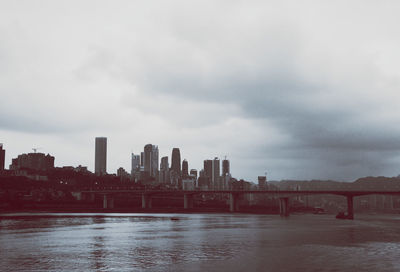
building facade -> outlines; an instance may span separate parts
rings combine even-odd
[[[203,185],[201,186],[203,187],[207,185],[208,188],[212,188],[212,184],[213,168],[213,161],[211,160],[204,160],[203,171],[200,175],[201,179],[200,181],[199,179],[199,184]]]
[[[105,175],[108,173],[106,172],[107,166],[107,138],[105,137],[96,137],[95,140],[95,174],[98,175]]]
[[[160,177],[159,179],[160,183],[170,183],[169,171],[169,167],[168,156],[166,156],[161,158],[160,169]]]
[[[196,169],[191,169],[190,172],[190,176],[194,176],[197,180],[198,174],[198,173]]]
[[[18,155],[18,157],[14,159],[12,159],[12,163],[10,166],[10,170],[16,170],[27,169],[41,171],[47,171],[54,168],[54,162],[55,158],[52,156],[48,154],[46,155],[42,153],[27,153],[29,154],[24,154]]]
[[[136,172],[140,171],[140,155],[135,155],[133,152],[131,155],[131,175],[134,176]]]
[[[0,143],[0,171],[4,170],[5,168],[5,150],[3,149],[3,145],[4,144]]]
[[[189,175],[188,163],[186,159],[185,158],[182,162],[182,176],[184,177],[188,177]]]
[[[230,172],[230,164],[229,160],[225,159],[222,162],[222,176],[225,176],[229,174]]]
[[[212,177],[211,179],[212,187],[215,188],[219,187],[220,177],[220,160],[216,157],[215,157],[212,163]]]
[[[150,177],[157,178],[158,174],[159,159],[159,155],[158,146],[157,146],[150,144],[146,144],[144,148],[144,171],[148,173]]]
[[[179,148],[173,148],[172,152],[171,163],[171,170],[174,171],[179,177],[181,174],[181,161],[180,152]]]
[[[266,176],[258,176],[258,188],[261,190],[265,190],[267,187],[267,180]]]

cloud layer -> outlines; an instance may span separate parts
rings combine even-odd
[[[189,160],[189,167],[201,169],[203,159],[228,155],[234,176],[254,180],[267,170],[270,179],[308,179],[315,178],[349,180],[368,175],[398,175],[400,145],[399,72],[397,66],[400,60],[397,2],[321,1],[241,1],[150,1],[145,3],[130,1],[105,2],[99,1],[71,1],[63,4],[47,1],[36,2],[6,2],[0,13],[0,92],[2,99],[0,110],[0,138],[7,150],[7,160],[38,145],[46,152],[56,155],[56,165],[86,164],[93,170],[94,136],[107,136],[109,143],[108,172],[115,172],[120,165],[130,170],[130,152],[139,153],[147,143],[159,144],[160,155],[170,155],[172,147],[180,147],[182,156]]]

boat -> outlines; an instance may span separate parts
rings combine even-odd
[[[313,211],[313,214],[326,214],[327,212],[321,207],[315,207]]]
[[[349,214],[347,214],[343,212],[339,212],[336,216],[337,219],[350,219],[348,215]]]
[[[177,217],[171,217],[170,220],[173,221],[178,221],[181,220]]]

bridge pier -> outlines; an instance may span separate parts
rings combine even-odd
[[[394,202],[393,195],[390,195],[389,198],[389,202],[390,200],[389,205],[390,210],[394,210]]]
[[[184,209],[189,209],[193,208],[193,195],[191,194],[184,194]]]
[[[104,193],[103,200],[103,208],[106,209],[110,208],[110,209],[114,208],[114,198],[112,196],[108,196],[105,194]]]
[[[287,197],[282,197],[280,198],[279,199],[280,215],[280,216],[284,217],[288,217],[289,215],[289,198]]]
[[[142,194],[142,208],[144,209],[148,208],[152,208],[152,198],[150,194]]]
[[[347,219],[352,219],[350,220],[354,219],[354,212],[353,201],[353,197],[354,196],[351,195],[347,196]]]
[[[230,212],[234,212],[239,211],[239,204],[238,197],[239,199],[239,194],[230,193]]]

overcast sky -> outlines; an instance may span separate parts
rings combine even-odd
[[[130,153],[141,153],[145,144],[151,143],[159,146],[160,156],[171,156],[172,148],[179,147],[190,168],[202,169],[202,160],[226,156],[231,162],[231,171],[234,177],[254,181],[267,170],[269,180],[290,179],[332,179],[348,181],[368,175],[397,176],[400,172],[400,2],[396,1],[182,1],[0,1],[0,140],[6,150],[6,168],[18,154],[32,152],[33,147],[41,147],[38,151],[54,155],[56,166],[83,164],[94,170],[94,140],[96,136],[108,137],[107,171],[113,173],[121,166],[130,172]]]

